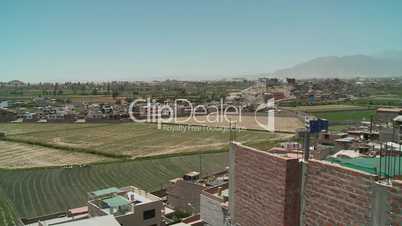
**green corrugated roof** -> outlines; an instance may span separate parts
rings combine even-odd
[[[91,193],[96,196],[99,197],[97,196],[102,196],[114,193],[117,193],[121,191],[121,190],[115,187],[110,187],[110,188],[99,190],[92,192]]]
[[[121,196],[115,196],[115,197],[104,199],[103,202],[107,204],[109,207],[113,207],[116,208],[120,206],[124,206],[129,204],[129,201],[123,197]]]
[[[390,156],[385,159],[385,157],[381,158],[381,163],[380,162],[380,158],[358,157],[360,158],[328,158],[327,160],[333,163],[337,163],[343,166],[373,174],[377,174],[381,173],[381,175],[386,176],[390,176],[392,177],[396,175],[402,175],[402,157],[398,157]],[[386,165],[390,167],[386,169]],[[380,167],[381,164],[381,168]]]

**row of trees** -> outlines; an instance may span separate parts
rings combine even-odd
[[[155,82],[110,82],[96,83],[92,82],[82,83],[81,82],[51,83],[25,84],[24,86],[14,87],[0,87],[0,91],[13,95],[49,96],[61,96],[65,95],[69,96],[74,95],[103,95],[115,97],[124,96],[132,98],[145,97],[150,97],[164,99],[171,99],[184,98],[201,102],[207,102],[217,100],[226,96],[230,91],[237,91],[249,87],[252,83],[249,81],[207,81],[203,82],[197,81],[183,81],[165,80],[167,81]]]

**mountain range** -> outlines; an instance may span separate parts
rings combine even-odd
[[[402,51],[386,51],[381,53],[373,55],[364,55],[334,56],[319,57],[296,65],[292,67],[278,70],[273,73],[275,76],[284,77],[307,78],[311,78],[316,77],[323,78],[342,77],[340,78],[357,77],[375,77],[402,76]]]

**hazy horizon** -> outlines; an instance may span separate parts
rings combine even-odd
[[[196,80],[219,79],[269,73],[321,56],[341,56],[359,54],[371,55],[386,50],[402,50],[402,31],[396,28],[401,27],[402,15],[402,2],[388,1],[379,3],[374,1],[341,1],[333,2],[311,1],[260,1],[238,2],[228,0],[218,1],[172,1],[156,2],[120,1],[116,2],[98,1],[30,1],[21,2],[15,1],[1,1],[0,9],[0,81],[19,80],[30,82],[48,81],[52,82],[75,81],[150,80],[179,79]]]

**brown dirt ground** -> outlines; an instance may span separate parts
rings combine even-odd
[[[76,164],[74,165],[86,164],[94,162],[112,160],[101,156],[92,154],[72,152],[66,151],[31,145],[11,142],[5,141],[0,141],[0,168],[26,168],[37,167],[58,166],[69,165]]]
[[[237,116],[227,116],[228,120],[237,121],[236,126],[242,128],[248,129],[265,130],[257,122],[257,121],[266,126],[268,119],[266,116],[242,116],[241,119]],[[301,128],[305,125],[298,118],[294,117],[275,117],[275,131],[282,132],[295,132],[297,128]],[[229,127],[231,122],[222,119],[217,122],[208,122],[206,119],[207,116],[196,116],[196,119],[192,118],[185,122],[178,122],[184,124],[201,125],[213,127]],[[186,117],[179,117],[177,121],[182,121],[186,119]],[[216,121],[215,118],[210,118],[210,121]],[[202,122],[197,122],[196,120],[200,121]]]

